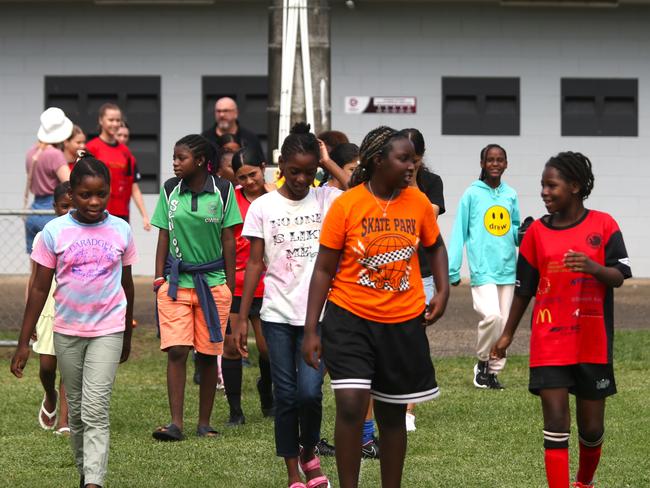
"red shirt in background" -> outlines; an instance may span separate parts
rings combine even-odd
[[[247,238],[242,236],[243,224],[239,224],[234,227],[234,231],[236,246],[236,273],[235,296],[242,296],[245,271],[246,265],[250,256],[250,242]],[[251,204],[246,198],[243,193],[243,189],[240,187],[235,189],[236,200],[243,220],[245,221],[246,215]],[[264,293],[263,275],[254,293],[254,297],[263,297]]]
[[[137,179],[137,174],[136,161],[128,147],[121,143],[109,144],[97,137],[88,142],[86,146],[88,151],[97,159],[106,164],[110,171],[111,181],[110,197],[108,202],[107,209],[109,213],[116,216],[129,218],[129,207],[132,191],[132,185]]]

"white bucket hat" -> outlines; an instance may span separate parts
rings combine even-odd
[[[41,123],[37,134],[38,140],[44,143],[54,144],[62,142],[69,138],[72,133],[73,127],[72,121],[66,117],[64,112],[60,108],[50,107],[41,114],[40,119]]]

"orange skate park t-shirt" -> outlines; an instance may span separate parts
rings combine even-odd
[[[346,192],[334,201],[325,218],[320,235],[320,245],[342,251],[337,272],[331,285],[329,300],[358,316],[372,321],[384,323],[397,323],[410,320],[423,312],[425,299],[420,272],[417,249],[420,242],[425,247],[433,245],[439,236],[439,232],[432,206],[425,195],[416,188],[406,188],[391,202],[374,198],[363,183]]]

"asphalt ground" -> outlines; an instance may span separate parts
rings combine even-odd
[[[428,334],[433,357],[473,355],[476,341],[476,326],[479,318],[472,308],[471,294],[469,284],[462,284],[451,289],[451,295],[445,315],[440,321],[428,328]],[[629,329],[650,328],[650,279],[631,279],[615,292],[615,327],[619,329]],[[8,331],[20,329],[24,305],[26,276],[0,276],[0,330],[4,330],[3,337],[12,336]],[[149,328],[155,327],[154,310],[154,295],[151,289],[152,277],[135,277],[136,293],[134,316],[138,323],[138,327]],[[510,351],[513,354],[526,354],[528,346],[531,305],[522,321]]]

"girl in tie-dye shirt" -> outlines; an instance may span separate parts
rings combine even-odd
[[[66,386],[73,453],[81,479],[81,486],[90,487],[103,486],[107,467],[109,440],[109,407],[112,388],[118,364],[129,358],[134,291],[131,268],[137,257],[130,226],[125,222],[105,211],[110,191],[110,175],[106,165],[90,156],[86,156],[77,162],[70,177],[71,193],[74,211],[48,222],[31,256],[36,265],[34,280],[30,289],[18,346],[11,365],[12,373],[20,378],[29,355],[29,341],[48,294],[52,278],[56,277],[54,333],[55,350],[63,381]]]

